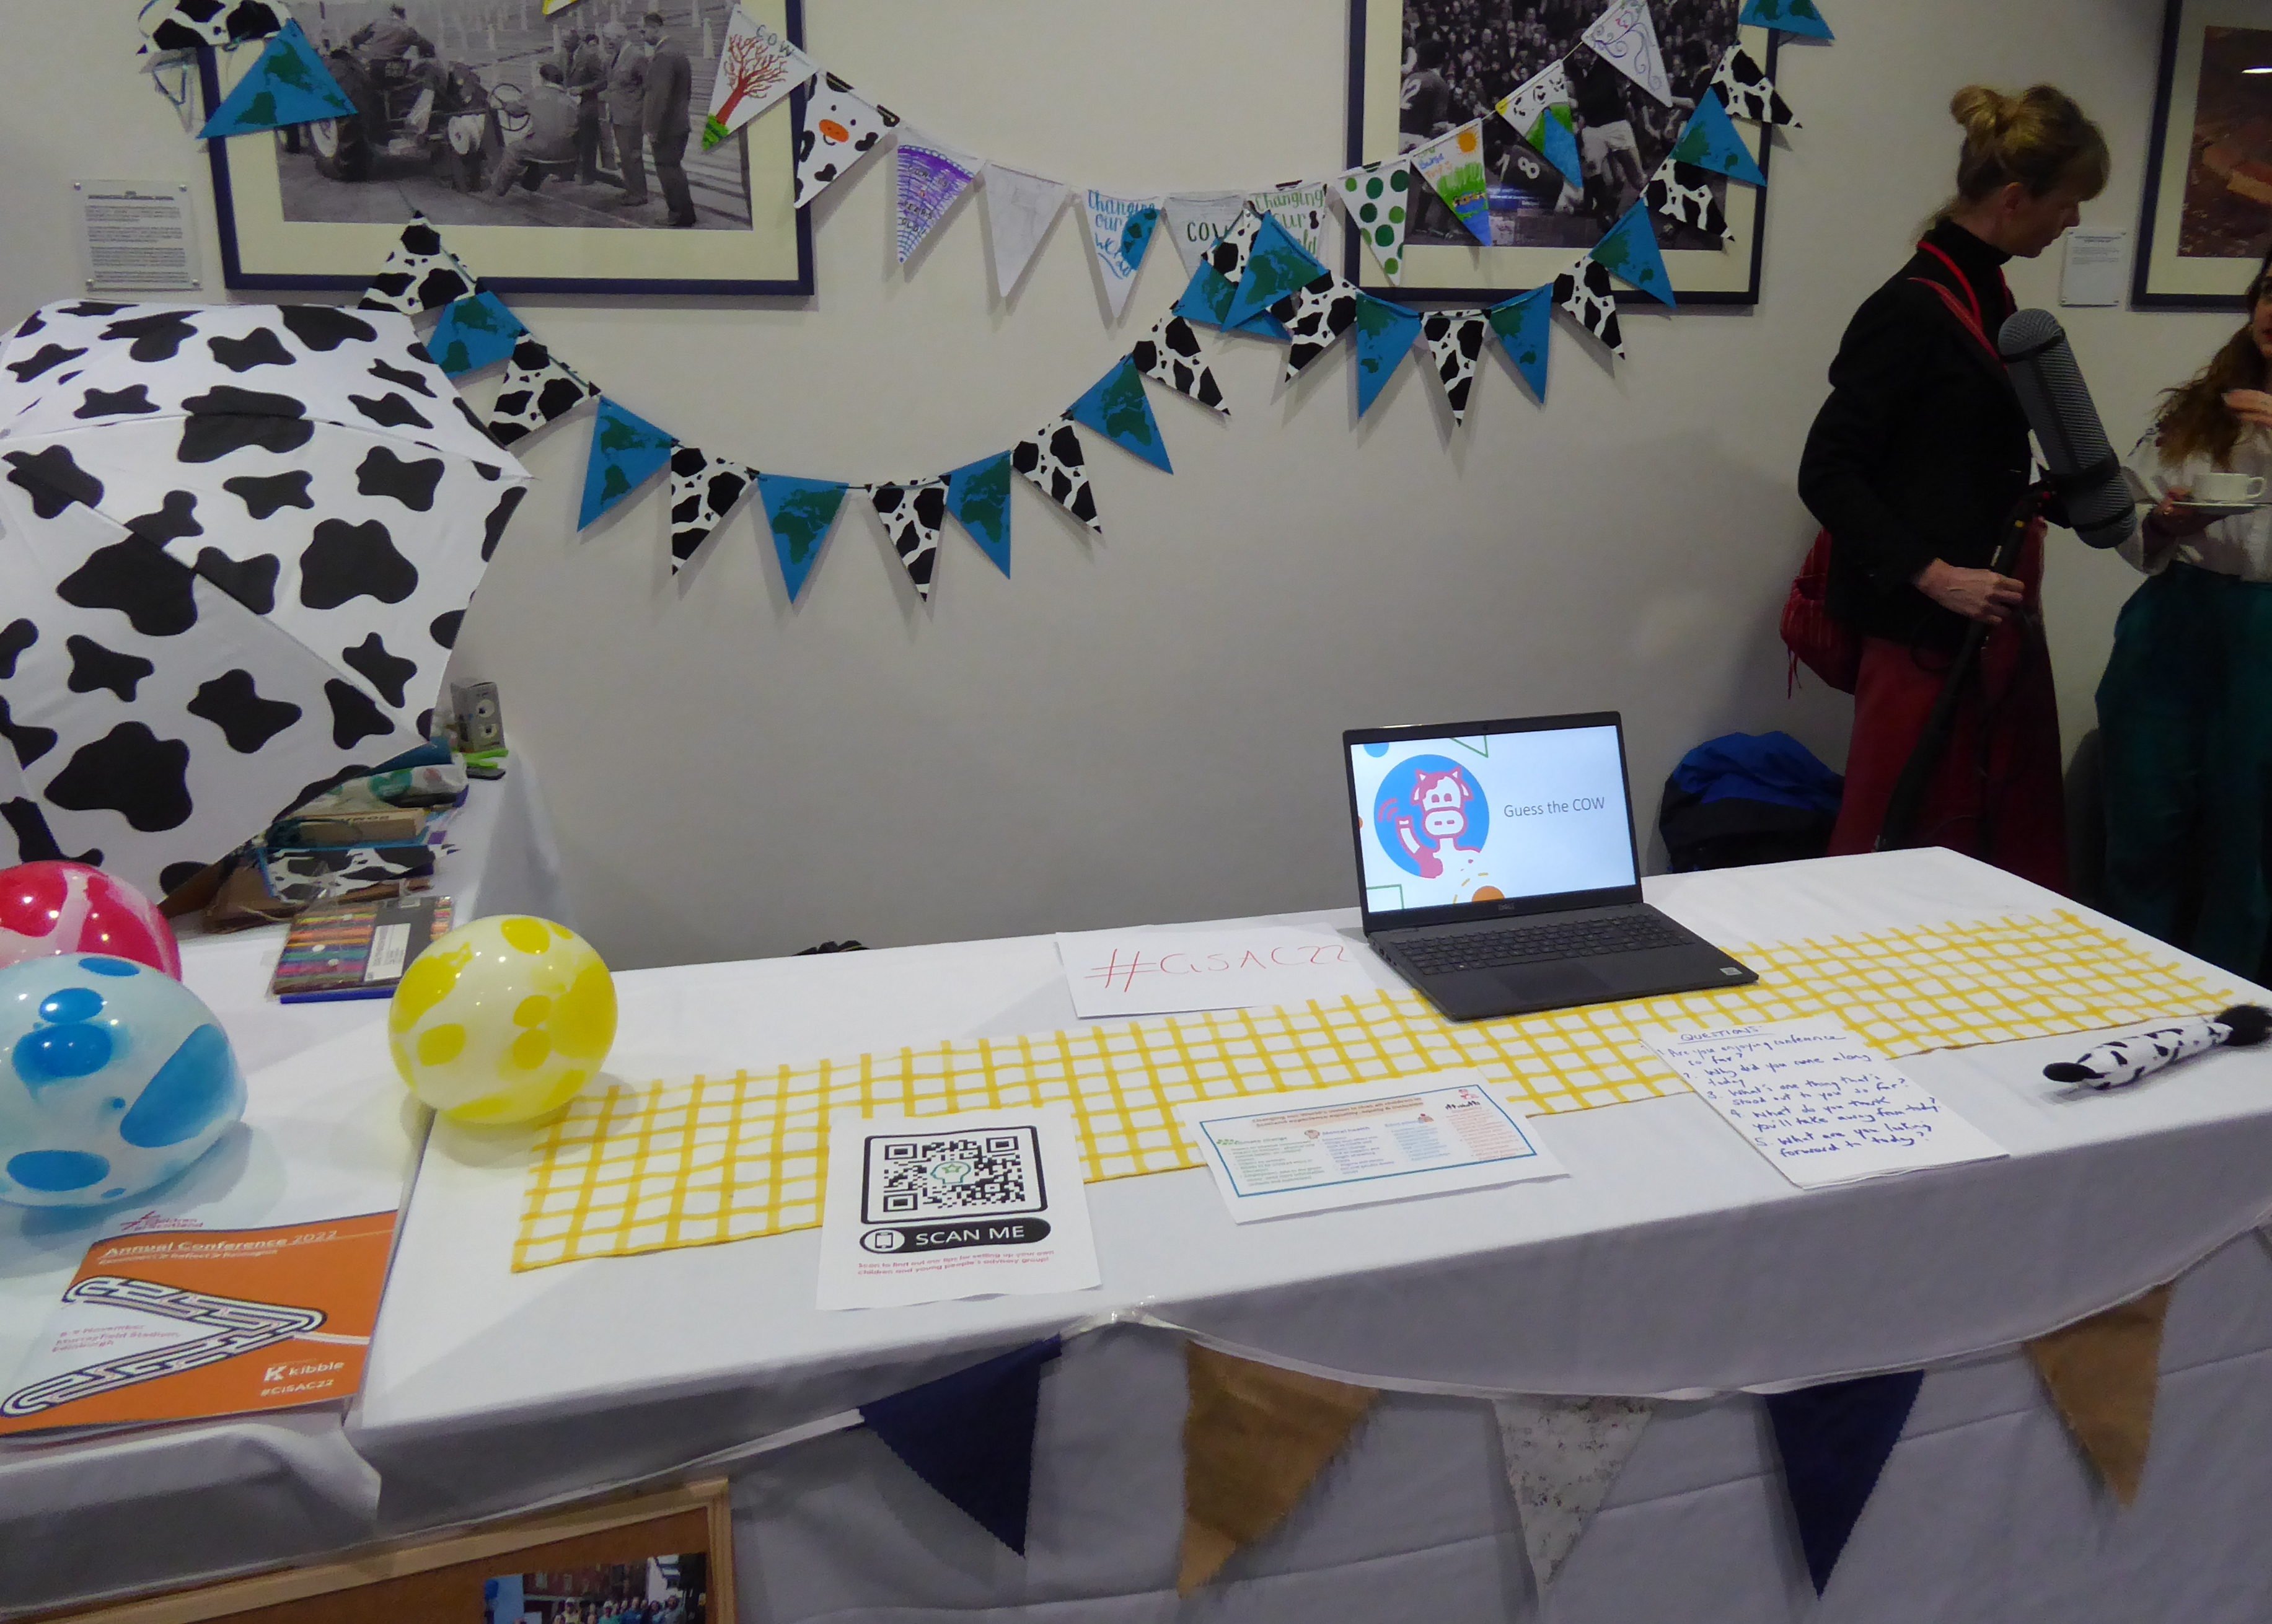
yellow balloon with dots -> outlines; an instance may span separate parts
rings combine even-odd
[[[519,1124],[562,1108],[597,1072],[614,1041],[617,1011],[611,974],[595,950],[567,927],[533,917],[507,915],[475,919],[434,941],[412,964],[392,996],[389,1041],[398,1072],[418,1099],[454,1121],[478,1125]]]

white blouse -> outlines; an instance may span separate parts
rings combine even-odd
[[[2142,528],[2117,549],[2128,562],[2147,574],[2158,573],[2172,560],[2253,582],[2272,581],[2272,504],[2215,522],[2201,533],[2172,544],[2149,544]],[[2154,506],[2172,486],[2192,487],[2195,476],[2211,466],[2208,458],[2196,458],[2174,465],[2165,462],[2150,430],[2138,443],[2125,465],[2134,491],[2143,506]],[[2266,478],[2268,500],[2272,500],[2272,434],[2252,427],[2237,443],[2228,465],[2231,471]]]

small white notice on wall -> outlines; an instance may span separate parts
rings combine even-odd
[[[197,289],[202,285],[190,189],[186,184],[86,180],[72,183],[80,214],[79,248],[84,287],[87,292],[135,292]]]
[[[2066,233],[2060,298],[2062,306],[2111,306],[2121,303],[2130,237],[2128,229],[2077,227]]]

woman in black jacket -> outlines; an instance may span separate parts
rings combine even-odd
[[[2037,595],[2043,558],[2038,522],[2012,577],[1990,567],[2006,525],[2029,488],[2029,424],[1995,350],[1995,335],[2014,307],[2000,268],[2010,257],[2035,257],[2079,220],[2079,205],[2104,189],[2110,159],[2101,131],[2063,92],[2041,85],[2016,96],[1971,86],[1954,96],[1950,110],[1965,132],[1955,197],[1938,213],[1910,260],[1856,312],[1829,372],[1832,391],[1812,428],[1800,467],[1799,495],[1832,538],[1828,610],[1864,639],[1844,801],[1830,849],[1835,854],[1873,849],[1894,783],[1910,755],[1969,622],[1992,628],[1906,843],[1953,846],[2055,889],[2065,889],[2065,846],[2056,704]]]

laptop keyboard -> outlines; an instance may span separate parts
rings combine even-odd
[[[1629,916],[1565,922],[1545,922],[1506,929],[1450,935],[1399,945],[1399,951],[1420,972],[1431,974],[1691,944],[1691,937],[1661,918],[1639,913]]]

